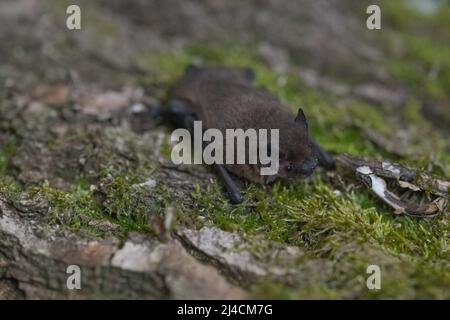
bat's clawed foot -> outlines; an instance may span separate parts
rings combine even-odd
[[[326,151],[311,138],[310,139],[310,143],[316,153],[317,158],[320,166],[327,170],[331,170],[334,169],[335,165],[335,160],[333,156]]]

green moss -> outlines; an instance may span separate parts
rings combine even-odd
[[[114,184],[111,186],[113,191],[107,193],[107,200],[104,202],[99,202],[94,188],[83,178],[79,178],[77,183],[73,185],[72,189],[68,191],[52,188],[46,183],[40,186],[31,187],[26,190],[31,199],[37,196],[45,197],[49,204],[50,211],[46,218],[48,223],[57,224],[72,231],[83,230],[95,236],[105,236],[106,234],[103,229],[90,224],[91,220],[107,221],[119,226],[118,231],[114,231],[116,236],[125,236],[128,232],[133,231],[148,233],[152,231],[147,222],[147,217],[144,212],[141,205],[123,184],[122,178],[116,178]],[[111,201],[110,196],[117,196]],[[110,214],[114,211],[114,215]]]
[[[383,1],[382,6],[386,24],[383,28],[386,42],[387,67],[391,74],[407,86],[410,95],[428,101],[435,101],[435,117],[445,124],[450,124],[450,115],[448,111],[448,105],[450,101],[449,86],[450,88],[450,48],[448,44],[450,40],[450,29],[448,21],[450,21],[450,9],[448,5],[442,4],[433,14],[424,14],[416,11],[408,6],[406,1]]]
[[[169,135],[164,136],[164,137],[160,147],[160,154],[167,159],[171,159],[172,147],[170,144],[170,135]]]
[[[406,217],[398,217],[363,188],[342,189],[333,187],[321,173],[311,181],[304,181],[293,184],[276,183],[272,188],[249,184],[244,191],[244,203],[230,206],[219,184],[210,184],[206,190],[198,188],[192,195],[194,207],[182,208],[199,227],[211,222],[222,229],[230,231],[237,231],[304,248],[312,258],[335,263],[334,272],[318,278],[311,272],[311,279],[300,286],[287,286],[274,279],[262,279],[251,288],[256,297],[267,298],[449,298],[445,288],[450,285],[448,269],[450,247],[448,242],[449,226],[445,216],[429,220],[419,220]],[[313,136],[327,149],[335,153],[348,153],[386,158],[418,167],[429,165],[431,158],[435,164],[441,162],[445,168],[435,173],[449,174],[446,168],[446,143],[433,132],[433,126],[420,115],[420,106],[415,99],[411,99],[399,114],[394,114],[391,107],[376,107],[361,101],[339,103],[335,97],[304,87],[294,74],[279,76],[270,71],[260,60],[254,49],[206,44],[195,44],[176,54],[162,54],[149,58],[152,83],[161,83],[161,88],[168,88],[181,74],[188,63],[219,64],[250,67],[256,71],[256,85],[264,85],[296,110],[301,105],[306,111]],[[389,140],[394,134],[390,120],[394,116],[412,130],[413,157],[392,156],[381,147],[373,144],[364,136],[364,130],[369,128]],[[382,270],[382,290],[372,292],[366,288],[366,267],[371,264],[379,264]],[[427,59],[426,53],[420,53]]]
[[[446,288],[450,282],[448,271],[448,266],[406,261],[399,259],[393,259],[379,251],[359,246],[354,249],[367,251],[356,255],[350,252],[343,254],[335,264],[332,277],[321,277],[313,274],[297,287],[287,287],[267,278],[251,288],[256,298],[269,299],[398,299],[448,299],[449,295]],[[369,290],[366,285],[367,277],[367,265],[375,264],[380,267],[381,275],[381,290]]]
[[[429,220],[418,220],[405,217],[395,217],[381,209],[374,199],[364,191],[352,192],[348,194],[334,190],[317,178],[314,183],[285,186],[278,184],[272,191],[271,197],[275,202],[265,216],[270,216],[279,223],[280,218],[294,228],[284,227],[283,234],[286,242],[305,248],[314,257],[335,263],[333,274],[317,278],[311,271],[311,281],[295,288],[279,287],[279,283],[270,280],[256,285],[253,289],[257,296],[263,298],[419,298],[449,298],[446,288],[450,283],[450,279],[448,271],[450,256],[448,237],[450,229],[446,217]],[[372,264],[380,265],[382,272],[382,290],[376,291],[367,290],[365,283],[367,277],[366,268]],[[255,229],[246,231],[251,233],[266,234],[266,230],[271,229],[270,221],[265,229],[260,229],[261,226],[255,225]],[[273,215],[273,207],[281,208],[285,214]],[[252,211],[241,218],[251,220]],[[275,284],[275,291],[267,291],[267,286],[271,287]],[[246,224],[242,223],[236,227],[242,230]]]
[[[6,174],[11,158],[13,157],[17,150],[17,144],[13,142],[9,142],[11,143],[6,143],[5,145],[1,146],[0,153],[0,175]]]
[[[153,174],[156,169],[154,162],[148,155],[134,136],[127,136],[119,129],[117,130],[104,130],[101,137],[91,132],[80,132],[76,137],[69,135],[61,141],[52,141],[52,148],[72,143],[79,143],[81,138],[85,146],[86,156],[94,167],[88,174],[79,176],[75,182],[69,190],[62,190],[51,187],[48,183],[28,188],[28,193],[31,198],[37,195],[43,196],[49,202],[50,212],[47,217],[49,223],[56,223],[71,230],[83,230],[94,235],[106,236],[105,226],[89,223],[93,220],[106,221],[118,226],[113,232],[117,236],[124,236],[132,231],[147,233],[153,232],[147,220],[153,215],[163,214],[166,203],[158,198],[165,198],[164,187],[157,186],[151,191],[140,185]],[[115,142],[118,135],[124,140],[128,149],[124,152],[126,156],[117,151]],[[101,140],[101,144],[96,143],[97,138]]]
[[[72,190],[68,191],[64,191],[50,187],[48,183],[45,183],[40,186],[35,186],[27,188],[28,196],[32,199],[38,196],[43,197],[49,202],[50,211],[46,218],[49,223],[62,223],[67,228],[73,230],[78,230],[82,228],[90,230],[89,225],[83,221],[82,217],[99,218],[101,217],[101,211],[98,205],[93,200],[91,192],[84,183],[74,185]]]
[[[286,216],[287,210],[267,197],[267,190],[261,186],[251,185],[244,190],[244,195],[245,201],[238,205],[231,205],[228,200],[224,197],[223,192],[220,186],[214,184],[208,186],[208,190],[197,189],[193,196],[196,207],[201,208],[202,215],[207,218],[207,221],[213,221],[216,226],[228,231],[244,231],[248,234],[262,234],[268,239],[281,242],[290,242],[289,237],[297,230],[298,226],[289,222]],[[192,213],[194,217],[198,217],[198,211],[195,209]],[[199,222],[199,228],[203,223]]]
[[[335,254],[341,249],[340,245],[344,243],[375,243],[393,255],[407,254],[424,260],[449,259],[447,236],[450,230],[445,217],[429,220],[418,220],[406,217],[396,218],[365,190],[359,190],[346,193],[342,190],[334,190],[318,176],[312,181],[293,184],[276,184],[271,188],[265,188],[252,185],[245,190],[245,202],[236,206],[231,206],[223,196],[220,188],[215,185],[209,186],[208,190],[199,190],[193,194],[195,202],[202,209],[202,213],[223,229],[233,231],[237,230],[252,234],[262,234],[269,239],[307,247],[314,251],[314,255]]]
[[[432,220],[417,220],[406,217],[399,219],[392,215],[384,213],[382,209],[378,208],[376,202],[364,191],[353,192],[346,194],[332,190],[329,186],[316,180],[315,183],[304,190],[293,190],[290,197],[283,191],[283,196],[287,200],[282,200],[289,213],[292,222],[300,223],[302,227],[301,234],[307,235],[309,245],[317,254],[338,255],[342,243],[374,243],[393,255],[407,254],[425,260],[439,260],[446,261],[449,257],[447,237],[449,230],[445,217]]]
[[[65,136],[57,140],[49,141],[50,151],[58,153],[61,147],[66,148],[72,144],[84,146],[84,155],[89,163],[90,170],[86,172],[79,172],[79,176],[68,191],[53,188],[49,182],[29,188],[30,197],[39,194],[47,199],[51,209],[48,219],[49,223],[55,223],[72,230],[84,230],[96,235],[105,235],[105,226],[100,223],[90,223],[94,220],[110,222],[118,226],[114,231],[117,236],[124,236],[131,231],[148,233],[153,231],[148,223],[148,217],[160,214],[164,209],[159,201],[152,201],[161,194],[158,188],[150,191],[139,185],[146,181],[156,170],[157,166],[153,158],[149,156],[149,148],[146,143],[133,134],[120,128],[106,128],[100,132],[86,129],[70,132]]]
[[[395,42],[401,41],[406,48],[403,54],[394,57],[389,61],[388,66],[393,75],[403,80],[411,89],[423,91],[428,94],[433,98],[442,99],[448,97],[448,89],[450,85],[450,49],[447,44],[442,43],[425,36],[395,34]]]

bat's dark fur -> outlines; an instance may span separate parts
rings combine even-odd
[[[250,69],[235,69],[218,67],[214,68],[203,68],[192,66],[188,66],[183,76],[176,84],[171,92],[169,104],[169,111],[176,120],[177,126],[190,127],[189,121],[194,118],[202,121],[203,129],[214,128],[221,130],[225,138],[225,129],[279,129],[280,168],[278,174],[274,176],[260,176],[260,166],[247,164],[243,165],[226,165],[226,168],[235,174],[254,182],[267,183],[278,177],[291,179],[305,177],[312,173],[318,161],[324,166],[328,168],[333,165],[333,159],[326,153],[309,137],[307,122],[302,110],[295,116],[289,107],[282,103],[266,89],[253,86],[252,82],[254,75]]]

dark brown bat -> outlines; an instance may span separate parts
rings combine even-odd
[[[253,182],[264,183],[270,183],[277,178],[295,179],[307,177],[311,174],[318,163],[329,169],[334,163],[332,157],[325,152],[309,137],[307,120],[301,108],[295,117],[289,107],[282,103],[272,94],[264,88],[258,88],[252,85],[254,74],[251,69],[237,69],[222,67],[207,68],[192,66],[188,66],[180,80],[176,83],[171,93],[168,106],[172,121],[178,126],[192,129],[193,120],[202,120],[203,129],[215,128],[220,130],[225,137],[225,129],[279,129],[279,169],[277,174],[273,176],[264,176],[260,174],[260,164],[251,164],[215,165],[219,175],[223,180],[233,202],[240,202],[240,194],[226,170]]]

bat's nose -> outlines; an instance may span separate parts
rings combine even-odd
[[[300,170],[302,174],[306,175],[310,175],[318,164],[318,161],[316,157],[312,157],[314,158],[307,159],[303,164]]]

